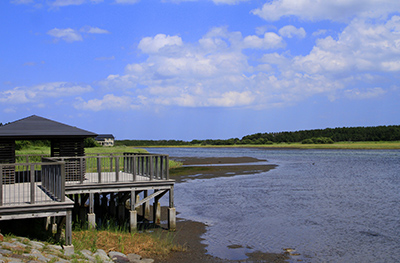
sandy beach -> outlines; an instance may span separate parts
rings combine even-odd
[[[199,222],[190,221],[179,218],[179,207],[177,207],[177,229],[175,233],[174,243],[175,242],[186,247],[186,251],[180,252],[174,252],[166,259],[156,259],[156,262],[186,263],[215,262],[287,262],[288,256],[283,253],[281,254],[269,253],[266,251],[262,251],[246,254],[248,259],[239,261],[235,261],[217,258],[207,254],[206,246],[201,243],[202,239],[201,237],[206,231],[206,225]],[[171,178],[175,179],[177,183],[183,182],[187,180],[204,179],[225,176],[229,176],[251,174],[268,171],[275,168],[275,165],[261,164],[256,164],[262,162],[266,162],[266,160],[261,160],[249,157],[227,158],[228,157],[216,158],[175,157],[171,157],[171,159],[183,162],[184,167],[175,169],[170,172]],[[214,166],[217,164],[222,166]],[[192,174],[196,174],[195,178]],[[235,247],[230,248],[235,250]]]

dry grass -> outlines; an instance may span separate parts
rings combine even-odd
[[[76,250],[88,249],[94,252],[98,249],[102,249],[108,253],[110,251],[117,251],[126,254],[134,253],[142,256],[143,257],[153,257],[162,258],[168,256],[169,253],[173,251],[184,251],[185,248],[179,245],[173,244],[173,233],[163,230],[156,230],[152,233],[138,233],[118,232],[106,230],[82,230],[73,232],[73,244]]]

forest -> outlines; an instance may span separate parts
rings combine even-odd
[[[258,145],[280,143],[292,143],[315,144],[324,144],[347,141],[351,142],[368,141],[400,141],[400,125],[394,125],[390,126],[360,127],[351,127],[333,128],[306,130],[262,133],[247,135],[241,138],[195,140],[190,141],[174,140],[117,140],[115,145],[138,146],[168,146],[213,145]]]

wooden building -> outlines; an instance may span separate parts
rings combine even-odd
[[[71,238],[72,212],[76,215],[85,215],[92,227],[96,227],[96,212],[100,215],[107,212],[122,221],[128,213],[131,230],[136,229],[137,223],[137,210],[140,206],[146,212],[150,200],[154,200],[154,212],[153,219],[155,223],[160,222],[159,199],[169,192],[168,227],[175,230],[175,211],[173,199],[174,180],[169,179],[168,165],[169,155],[139,154],[125,153],[121,154],[86,156],[84,152],[84,139],[88,137],[96,137],[97,134],[34,115],[0,127],[0,220],[4,220],[41,217],[66,217],[66,245],[71,245]],[[15,140],[51,140],[51,156],[42,156],[41,160],[34,162],[30,161],[31,156],[24,156],[22,160],[18,160],[15,151]]]

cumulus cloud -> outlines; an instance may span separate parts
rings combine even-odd
[[[233,5],[238,4],[242,2],[246,2],[251,0],[211,0],[216,4],[224,4]],[[198,0],[163,0],[163,2],[181,3],[182,2],[189,2],[200,1]]]
[[[104,1],[102,0],[54,0],[56,1],[47,2],[49,6],[56,8],[68,6],[73,5],[81,5],[87,3],[92,3],[94,4],[99,3]]]
[[[337,40],[329,36],[323,39],[319,39],[309,55],[296,57],[293,62],[296,69],[311,74],[337,73],[374,71],[391,72],[400,70],[400,31],[400,17],[394,16],[385,23],[379,23],[375,24],[362,20],[354,20],[346,27]]]
[[[82,41],[83,39],[79,32],[76,31],[76,30],[69,28],[63,29],[55,28],[48,31],[47,34],[55,38],[57,42],[60,39],[70,43],[73,42],[78,41]]]
[[[110,32],[104,29],[101,29],[97,27],[86,26],[82,28],[81,27],[80,31],[85,33],[92,34],[109,34]]]
[[[94,99],[86,101],[85,101],[81,98],[79,98],[77,103],[75,104],[75,108],[80,109],[96,111],[105,110],[124,110],[129,109],[133,107],[135,107],[131,105],[132,99],[127,96],[116,96],[112,94],[107,94],[101,99]]]
[[[244,37],[243,43],[246,48],[267,49],[280,48],[284,46],[283,38],[279,36],[275,33],[271,32],[266,32],[262,38],[259,37],[254,35]]]
[[[34,0],[12,0],[11,3],[14,4],[27,4],[34,3]]]
[[[324,95],[332,101],[338,98],[361,99],[369,99],[384,95],[388,91],[383,87],[376,88],[381,73],[394,78],[400,69],[400,16],[393,16],[386,20],[375,20],[355,19],[336,37],[329,36],[317,39],[314,47],[307,54],[294,56],[285,50],[285,43],[282,37],[294,37],[301,38],[307,35],[302,27],[285,26],[278,30],[280,35],[265,28],[262,35],[243,35],[236,31],[229,31],[227,27],[214,27],[196,42],[188,43],[178,36],[170,36],[163,34],[143,38],[138,45],[139,50],[148,55],[144,61],[128,64],[125,68],[124,74],[114,74],[99,83],[111,95],[115,92],[122,92],[123,96],[107,97],[93,99],[81,104],[81,109],[100,110],[109,108],[107,101],[122,97],[126,103],[119,102],[120,108],[132,109],[133,105],[157,105],[191,107],[243,107],[262,108],[287,106],[315,95]]]
[[[377,17],[386,16],[387,14],[400,11],[400,1],[382,0],[366,0],[328,1],[300,0],[273,0],[266,3],[260,8],[251,11],[252,13],[268,21],[276,21],[285,16],[296,16],[303,20],[307,20],[316,21],[321,20],[348,21],[355,17]]]
[[[74,29],[69,28],[63,29],[55,28],[48,31],[47,34],[55,38],[55,42],[56,41],[62,40],[67,42],[70,43],[78,41],[83,41],[83,38],[81,32],[85,34],[109,34],[110,32],[104,29],[101,29],[97,27],[85,26],[86,27],[82,27],[79,31]]]
[[[115,0],[115,3],[120,4],[134,4],[139,2],[141,0]]]
[[[157,53],[161,48],[169,46],[182,46],[182,39],[178,36],[168,36],[164,34],[159,34],[154,37],[146,37],[141,40],[138,46],[138,48],[143,51],[141,52],[148,53]]]
[[[381,96],[388,92],[385,91],[385,90],[379,87],[374,87],[376,88],[368,88],[363,90],[361,89],[356,88],[351,90],[345,90],[344,92],[346,97],[352,99],[369,99]]]
[[[291,25],[290,25],[282,27],[279,31],[279,34],[284,37],[291,38],[295,37],[300,38],[304,38],[306,37],[306,33],[304,29],[305,28],[297,28]]]
[[[93,90],[90,85],[77,85],[72,83],[62,82],[54,82],[50,83],[47,83],[30,87],[16,87],[12,89],[0,92],[0,102],[5,103],[12,104],[31,103],[35,103],[47,98],[58,98],[71,96],[75,96],[80,94],[89,92]]]

